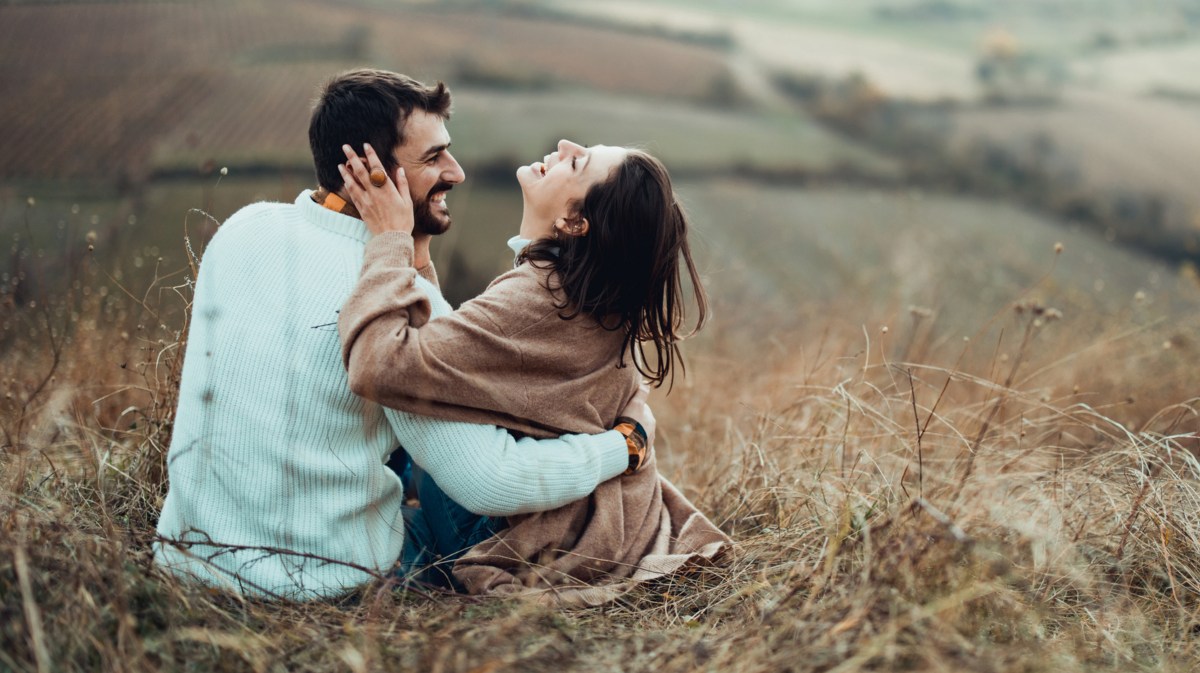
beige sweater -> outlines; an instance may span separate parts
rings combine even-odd
[[[352,391],[389,407],[447,419],[494,424],[537,437],[606,431],[635,391],[640,377],[632,363],[620,364],[622,332],[605,330],[590,317],[559,318],[561,295],[545,288],[549,271],[526,263],[494,280],[485,292],[450,315],[431,321],[428,299],[414,284],[412,237],[398,232],[376,236],[367,245],[360,282],[340,313],[339,328]],[[471,550],[455,566],[454,573],[473,594],[539,591],[543,597],[568,603],[596,604],[613,598],[634,583],[672,572],[693,558],[712,559],[730,540],[658,473],[652,456],[640,472],[603,483],[590,497],[550,512],[510,517],[509,528]]]

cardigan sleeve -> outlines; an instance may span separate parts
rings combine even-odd
[[[349,374],[350,389],[356,394],[389,407],[413,410],[415,399],[453,407],[478,409],[518,418],[528,416],[529,398],[523,351],[512,333],[531,316],[514,312],[539,310],[528,301],[511,301],[495,284],[483,295],[464,304],[457,312],[429,321],[429,299],[415,286],[411,236],[400,231],[377,235],[367,244],[360,281],[338,317],[343,359]]]

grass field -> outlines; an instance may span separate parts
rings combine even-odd
[[[1025,303],[1023,313],[1011,307],[1055,259],[1051,235],[1021,243],[1041,222],[1004,208],[985,221],[979,203],[907,195],[756,190],[736,183],[687,183],[681,190],[695,217],[702,263],[714,301],[714,324],[689,349],[689,375],[670,395],[656,394],[662,469],[736,540],[739,547],[716,568],[699,568],[641,588],[608,607],[563,612],[527,603],[397,593],[376,583],[346,602],[304,606],[238,601],[164,577],[151,564],[147,547],[161,499],[180,348],[177,339],[186,292],[82,293],[99,281],[92,270],[80,271],[81,290],[5,317],[4,329],[30,332],[2,355],[6,449],[0,456],[0,663],[9,670],[610,671],[1190,671],[1200,662],[1193,633],[1200,625],[1200,534],[1194,514],[1200,498],[1194,367],[1195,283],[1087,237],[1065,235],[1061,263],[1035,293],[1063,317]],[[922,322],[902,306],[912,299],[931,306],[937,319]],[[792,213],[767,229],[764,212]],[[964,346],[958,322],[977,329]]]

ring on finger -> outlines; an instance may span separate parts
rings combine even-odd
[[[379,188],[383,187],[387,181],[386,173],[380,168],[375,168],[370,171],[369,178],[370,181],[373,186]]]

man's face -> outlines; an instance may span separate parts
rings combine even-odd
[[[399,165],[404,169],[414,207],[415,222],[414,234],[438,235],[444,233],[451,226],[451,218],[446,201],[447,192],[466,178],[461,167],[449,151],[450,137],[440,116],[415,109],[408,119],[404,130],[405,142],[396,149],[394,155]]]

